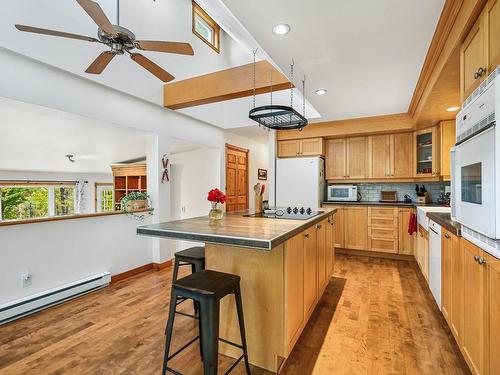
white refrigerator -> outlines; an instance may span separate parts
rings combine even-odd
[[[276,207],[301,207],[314,209],[320,207],[324,199],[325,176],[324,167],[324,160],[319,157],[304,157],[300,158],[279,158],[276,162]]]

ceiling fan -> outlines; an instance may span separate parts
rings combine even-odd
[[[104,44],[111,48],[111,50],[103,52],[89,65],[85,72],[92,74],[100,74],[107,66],[116,55],[122,55],[127,52],[133,60],[165,83],[175,79],[172,75],[149,59],[139,53],[130,52],[135,49],[179,54],[186,55],[194,55],[193,49],[189,43],[161,41],[136,40],[135,36],[130,30],[118,25],[112,25],[102,9],[97,2],[90,0],[75,0],[93,20],[98,25],[97,39],[92,37],[23,25],[17,24],[15,26],[19,31],[76,39]]]

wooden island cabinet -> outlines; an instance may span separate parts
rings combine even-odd
[[[137,229],[139,234],[169,238],[201,241],[205,242],[207,269],[239,275],[242,294],[249,360],[251,364],[277,373],[291,352],[323,294],[332,275],[334,262],[335,210],[328,209],[309,220],[283,220],[243,216],[241,212],[227,214],[220,222],[210,223],[206,217],[202,217],[144,226]],[[220,312],[220,337],[235,342],[239,342],[240,334],[233,295],[221,299]],[[221,342],[219,348],[220,353],[237,358],[241,355],[241,350]]]

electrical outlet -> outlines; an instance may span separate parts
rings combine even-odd
[[[28,287],[32,285],[32,274],[30,273],[25,273],[21,275],[22,281],[22,286],[23,288]]]

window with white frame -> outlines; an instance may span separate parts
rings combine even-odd
[[[95,191],[96,207],[95,205],[96,212],[105,212],[114,210],[114,198],[113,183],[95,183]]]
[[[0,180],[0,221],[11,220],[23,220],[35,218],[71,215],[75,214],[76,191],[75,184],[51,183],[53,184],[25,183],[14,183],[3,184]]]

